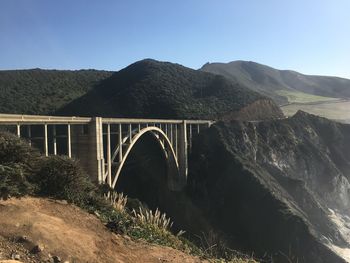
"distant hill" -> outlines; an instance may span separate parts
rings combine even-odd
[[[135,63],[115,73],[109,78],[104,80],[90,92],[58,111],[59,115],[68,115],[122,117],[176,118],[238,118],[240,110],[244,109],[243,115],[248,119],[282,117],[282,112],[271,100],[255,92],[248,89],[242,85],[231,81],[222,76],[195,70],[176,64],[147,59]],[[259,111],[253,108],[259,106]],[[252,108],[247,107],[253,104]]]
[[[350,80],[336,77],[316,76],[304,75],[295,71],[285,70],[278,70],[258,63],[245,61],[234,61],[229,63],[207,63],[200,70],[203,71],[222,75],[241,84],[245,85],[251,89],[271,98],[280,105],[290,102],[303,102],[303,100],[310,102],[313,100],[318,101],[329,100],[329,98],[341,98],[350,99]],[[318,97],[311,97],[306,94],[311,94]]]
[[[100,81],[110,76],[112,72],[92,70],[79,70],[75,71],[61,70],[53,70],[31,69],[29,70],[12,70],[0,71],[0,113],[14,113],[37,114],[48,114],[52,113],[69,102],[83,95],[94,87]]]

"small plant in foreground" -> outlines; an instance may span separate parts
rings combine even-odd
[[[173,223],[173,222],[170,221],[170,218],[167,218],[165,213],[161,213],[158,209],[158,207],[154,212],[151,210],[143,209],[140,207],[138,211],[134,210],[133,209],[132,213],[136,219],[138,219],[141,223],[146,224],[150,224],[160,228],[164,230],[168,230],[172,227]]]
[[[109,201],[112,206],[117,210],[121,212],[123,212],[125,211],[125,207],[127,203],[128,199],[127,196],[122,193],[118,193],[114,191],[109,192],[105,197],[107,201]]]
[[[206,233],[202,232],[201,236],[197,236],[200,241],[200,246],[206,256],[212,259],[215,259],[214,262],[240,263],[256,263],[256,261],[250,257],[245,254],[239,252],[228,247],[228,246],[224,241],[222,237],[220,237],[218,233],[212,230]]]

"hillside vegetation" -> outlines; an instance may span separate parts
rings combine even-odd
[[[68,70],[53,70],[31,69],[29,70],[14,70],[0,71],[0,113],[38,114],[51,114],[61,107],[75,99],[83,95],[93,88],[98,83],[103,79],[109,77],[112,73],[107,71],[87,70],[70,71]]]
[[[137,62],[114,74],[109,78],[100,83],[100,85],[85,95],[69,104],[58,112],[61,115],[69,115],[121,117],[175,118],[216,119],[225,115],[229,115],[258,100],[270,100],[264,97],[240,84],[230,81],[224,77],[204,72],[198,71],[176,64],[148,59]],[[281,111],[276,107],[269,112],[278,117],[282,115]],[[265,114],[264,118],[271,118],[271,114]],[[267,103],[266,107],[270,109],[271,104]],[[264,113],[263,105],[259,111]]]
[[[303,93],[325,97],[346,99],[350,98],[350,80],[336,77],[318,76],[305,75],[294,71],[286,70],[278,70],[258,63],[245,61],[234,61],[229,63],[207,63],[200,69],[203,71],[222,75],[238,83],[245,85],[251,89],[271,98],[279,104],[285,104],[289,103],[290,94],[298,94]],[[315,99],[315,97],[309,97],[312,103]],[[281,93],[282,90],[288,93]],[[304,97],[304,102],[306,102]]]

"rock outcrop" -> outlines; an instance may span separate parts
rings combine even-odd
[[[319,262],[346,262],[334,252],[340,253],[349,246],[349,229],[346,224],[349,217],[350,169],[350,126],[334,122],[299,111],[294,117],[288,119],[258,122],[241,122],[237,121],[217,123],[200,135],[199,143],[194,145],[191,163],[193,169],[189,177],[190,191],[198,206],[204,210],[211,221],[226,237],[232,247],[255,253],[261,257],[268,255],[279,262]]]

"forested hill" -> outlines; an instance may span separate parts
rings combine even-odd
[[[305,75],[294,71],[286,70],[278,70],[268,66],[249,61],[235,61],[227,63],[207,63],[200,69],[203,71],[222,75],[230,79],[246,86],[255,91],[274,99],[274,101],[280,104],[288,103],[288,96],[300,96],[300,93],[303,93],[326,97],[348,99],[350,98],[350,80],[336,77]]]
[[[58,112],[61,115],[103,116],[114,117],[181,118],[218,118],[222,116],[232,116],[244,108],[246,116],[255,111],[245,108],[256,101],[265,101],[259,105],[261,118],[278,117],[282,115],[280,109],[267,98],[241,85],[231,81],[222,76],[195,70],[176,64],[147,59],[135,63],[115,73],[109,78],[103,81],[96,87],[85,95],[69,104]],[[257,116],[248,116],[252,118]]]
[[[270,99],[251,90],[244,85],[215,74],[194,70],[177,64],[147,59],[135,63],[117,72],[90,70],[44,70],[40,69],[0,71],[0,113],[39,114],[122,117],[174,118],[249,119],[260,119],[279,118],[283,115],[280,109]]]
[[[93,88],[98,83],[103,79],[111,76],[112,72],[92,70],[79,70],[75,71],[61,70],[52,70],[31,69],[27,70],[12,70],[0,71],[0,113],[43,114],[50,114],[54,112],[59,108],[71,101],[83,95]]]

